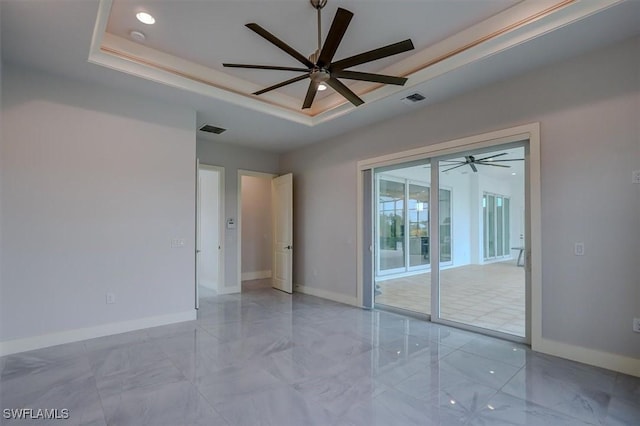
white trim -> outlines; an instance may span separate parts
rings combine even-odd
[[[294,284],[294,291],[300,293],[334,301],[340,303],[358,307],[362,307],[358,297],[350,296],[335,292],[311,287],[306,287],[303,285],[298,284]]]
[[[236,285],[237,289],[235,292],[242,292],[242,281],[244,281],[242,270],[242,177],[247,176],[267,179],[271,180],[279,175],[276,174],[253,171],[242,169],[237,169],[237,219],[236,221],[237,225],[237,281]],[[269,271],[269,276],[260,278],[271,278],[271,271]]]
[[[243,272],[241,275],[241,280],[244,281],[250,280],[261,279],[271,278],[272,276],[272,271],[270,270],[263,270],[261,271]]]
[[[241,291],[241,286],[235,286],[231,287],[224,287],[217,292],[217,295],[223,295],[240,293]]]
[[[76,329],[36,336],[0,342],[0,356],[8,355],[63,344],[138,330],[182,322],[196,320],[196,309],[178,313],[163,315],[112,323],[96,326]]]
[[[634,376],[640,377],[640,359],[592,349],[560,342],[543,338],[538,341],[536,350],[543,353],[560,357],[587,364],[615,371]]]

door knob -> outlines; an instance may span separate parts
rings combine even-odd
[[[292,249],[292,246],[290,245],[286,247],[285,248],[285,249],[290,250]]]

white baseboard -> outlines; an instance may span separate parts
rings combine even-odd
[[[198,285],[202,287],[216,291],[218,286],[216,282],[209,280],[200,279]]]
[[[217,289],[217,294],[220,295],[232,294],[241,292],[241,288],[236,286],[232,287],[224,287]]]
[[[196,309],[173,314],[171,314],[144,318],[133,320],[112,323],[96,326],[64,331],[37,336],[18,339],[0,342],[0,356],[8,355],[62,344],[69,343],[100,337],[148,328],[182,322],[196,319]]]
[[[539,352],[607,369],[638,377],[640,377],[640,359],[611,353],[577,346],[544,338],[540,338],[538,342],[533,342],[532,349]]]
[[[241,275],[241,280],[244,281],[250,280],[261,279],[271,278],[272,274],[271,270],[262,270],[264,271],[243,272]]]
[[[297,292],[330,300],[341,303],[358,307],[362,307],[361,306],[358,301],[357,297],[350,296],[339,293],[334,292],[316,288],[312,287],[305,287],[304,285],[296,284],[294,286],[294,291]]]

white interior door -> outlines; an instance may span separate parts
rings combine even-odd
[[[272,179],[273,230],[273,272],[272,286],[277,289],[288,293],[292,293],[292,272],[293,238],[293,177],[291,173]]]

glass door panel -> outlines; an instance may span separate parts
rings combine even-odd
[[[438,174],[439,186],[438,212],[440,255],[440,263],[437,276],[439,303],[435,305],[439,308],[438,320],[448,321],[521,337],[525,337],[525,269],[517,264],[510,248],[520,243],[510,241],[512,229],[524,229],[524,224],[511,224],[511,220],[519,216],[517,212],[524,208],[524,160],[524,147],[460,153],[458,157],[439,160]],[[477,161],[472,168],[469,161]],[[491,166],[494,160],[499,167]],[[456,222],[451,226],[452,217]]]
[[[429,315],[431,304],[431,283],[429,247],[430,188],[429,184],[431,171],[427,160],[410,164],[394,166],[375,171],[376,191],[374,198],[377,204],[375,250],[376,273],[374,295],[374,306],[394,308]]]

